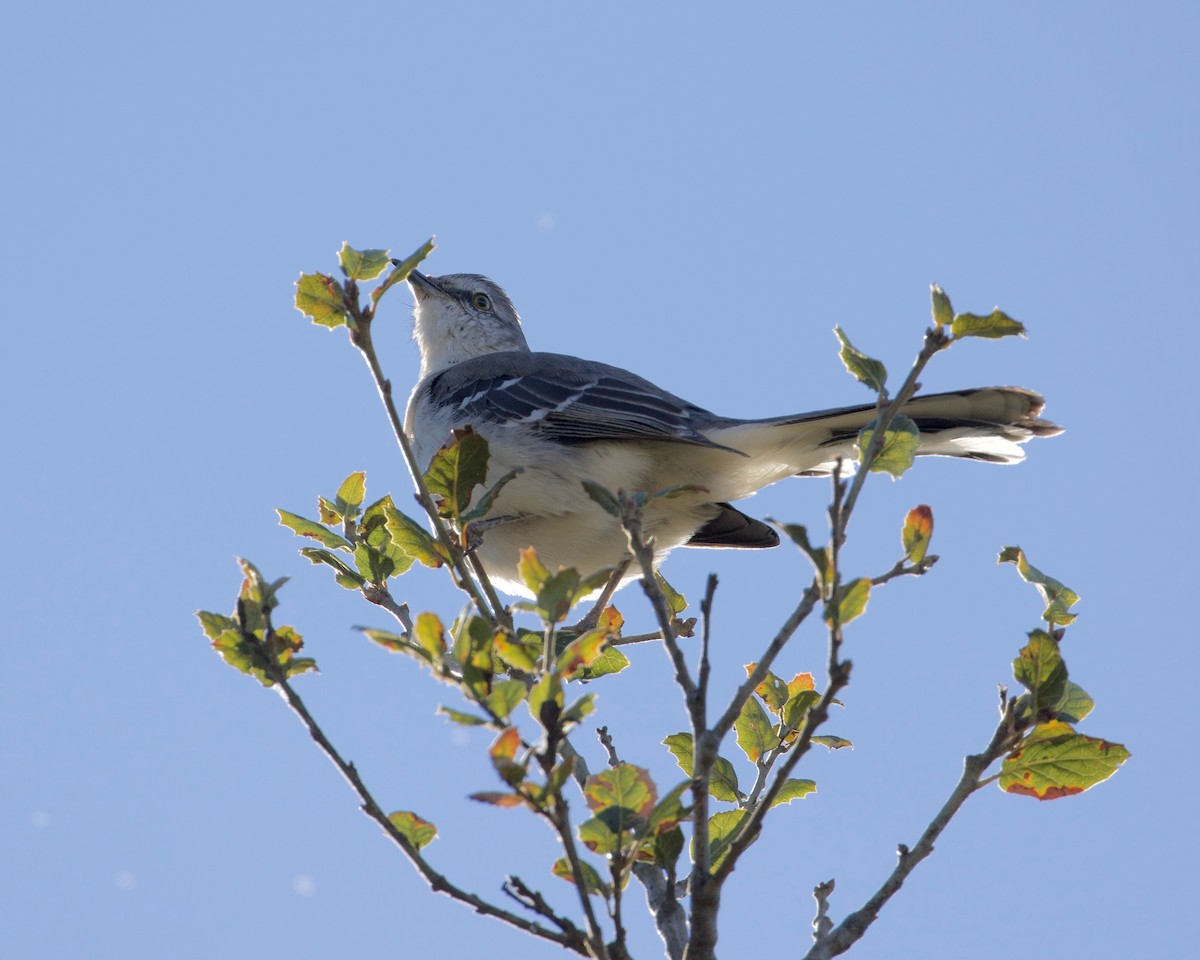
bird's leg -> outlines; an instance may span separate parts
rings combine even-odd
[[[466,547],[467,553],[476,550],[482,543],[483,537],[487,530],[500,525],[525,519],[528,514],[513,514],[471,521],[466,526]]]

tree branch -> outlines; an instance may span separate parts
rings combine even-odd
[[[390,820],[363,782],[354,765],[344,759],[329,740],[271,657],[264,657],[273,681],[287,705],[303,724],[311,737],[359,797],[362,811],[380,826],[388,837],[405,855],[433,890],[469,905],[478,913],[498,919],[534,936],[550,941],[584,956],[588,955],[587,943],[577,931],[573,934],[565,930],[557,932],[512,913],[457,886],[432,867]],[[264,636],[270,637],[273,632],[268,618]],[[257,643],[253,634],[244,633],[248,640]]]
[[[374,347],[371,332],[373,313],[365,312],[358,303],[357,284],[351,281],[347,283],[344,305],[351,317],[349,329],[351,343],[357,348],[367,364],[383,405],[395,438],[399,445],[416,487],[418,501],[430,519],[437,537],[451,560],[451,566],[462,589],[467,592],[480,614],[494,623],[511,626],[511,617],[496,595],[481,566],[473,555],[469,558],[438,513],[393,399],[391,382],[384,375]],[[486,587],[480,587],[480,581],[486,582]]]
[[[900,888],[913,869],[934,851],[934,843],[970,795],[979,788],[981,775],[1000,757],[1011,750],[1019,738],[1015,722],[1016,700],[1007,700],[999,723],[986,749],[980,754],[967,756],[964,761],[964,771],[958,783],[938,813],[928,825],[914,848],[910,849],[900,844],[897,865],[876,893],[858,910],[850,914],[826,936],[820,937],[806,955],[805,960],[828,960],[845,952],[860,938],[877,918],[881,909]]]

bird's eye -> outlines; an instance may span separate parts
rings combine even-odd
[[[479,311],[491,311],[491,302],[488,296],[483,293],[474,293],[471,298],[472,305]]]

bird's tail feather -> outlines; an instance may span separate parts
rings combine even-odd
[[[904,405],[900,412],[914,421],[922,433],[918,455],[947,456],[1008,464],[1023,460],[1022,444],[1035,437],[1056,435],[1063,428],[1039,417],[1045,402],[1041,394],[1019,387],[988,387],[919,396]],[[779,477],[789,474],[814,476],[829,475],[838,459],[853,460],[857,457],[856,439],[859,432],[877,415],[875,404],[818,411],[795,416],[746,422],[709,433],[712,440],[743,452],[762,467],[768,460],[778,463]]]

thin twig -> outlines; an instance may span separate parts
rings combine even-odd
[[[492,590],[492,597],[485,597],[471,563],[439,514],[433,500],[393,399],[391,382],[384,375],[374,348],[371,332],[372,315],[364,315],[357,302],[357,285],[347,284],[345,304],[353,319],[350,325],[350,339],[367,363],[392,429],[414,481],[417,491],[417,499],[429,517],[439,541],[445,549],[462,588],[469,595],[480,614],[497,624],[511,625],[511,618]]]
[[[550,907],[541,893],[530,888],[517,875],[510,875],[501,888],[502,892],[526,908],[549,920],[557,926],[565,933],[583,938],[582,932],[568,919],[559,915]]]
[[[626,637],[622,637],[609,642],[609,646],[617,646],[634,644],[647,642],[661,640],[663,635],[661,631],[658,631]]]
[[[370,602],[382,607],[394,616],[407,633],[411,634],[413,630],[413,624],[407,603],[397,603],[388,590],[386,585],[372,584],[368,583],[362,587],[362,594]]]
[[[936,555],[929,555],[917,564],[907,565],[904,559],[899,561],[886,573],[871,579],[872,586],[880,586],[894,579],[904,576],[922,576],[928,572],[940,558]]]
[[[598,737],[607,754],[609,766],[615,768],[621,765],[621,763],[610,735],[607,726],[599,726],[596,731]]]
[[[571,632],[581,634],[596,627],[601,615],[622,582],[633,558],[626,557],[615,567],[606,584],[587,614],[573,626],[569,628]]]
[[[281,695],[288,706],[304,725],[310,736],[360,798],[363,812],[380,826],[386,834],[401,850],[429,885],[432,891],[445,894],[474,908],[478,913],[496,918],[530,934],[553,942],[582,955],[588,955],[588,946],[582,936],[564,931],[556,932],[501,908],[455,885],[428,863],[420,853],[389,819],[362,780],[354,765],[343,758],[324,733],[272,658],[266,656],[264,660]],[[265,636],[270,637],[272,633],[268,616]],[[255,640],[251,633],[247,639]]]
[[[574,843],[568,805],[560,791],[553,796],[550,809],[543,813],[554,828],[564,852],[584,914],[587,927],[586,941],[595,960],[609,960],[606,944],[591,902],[591,897],[577,849]]]
[[[881,909],[898,890],[915,867],[933,851],[935,841],[968,798],[979,788],[981,776],[995,760],[1011,750],[1019,736],[1015,722],[1016,700],[1006,702],[1001,719],[984,753],[965,757],[962,777],[938,813],[926,828],[917,844],[911,850],[901,844],[896,867],[875,894],[858,910],[850,914],[827,935],[819,939],[806,955],[805,960],[828,960],[845,952],[861,937],[878,916]]]
[[[655,577],[653,548],[643,538],[640,512],[629,498],[623,498],[623,508],[622,525],[625,530],[631,551],[642,571],[641,585],[649,600],[658,620],[664,645],[675,669],[676,681],[684,691],[690,714],[695,717],[697,688],[689,673],[683,653],[676,641],[672,614],[665,596]]]

